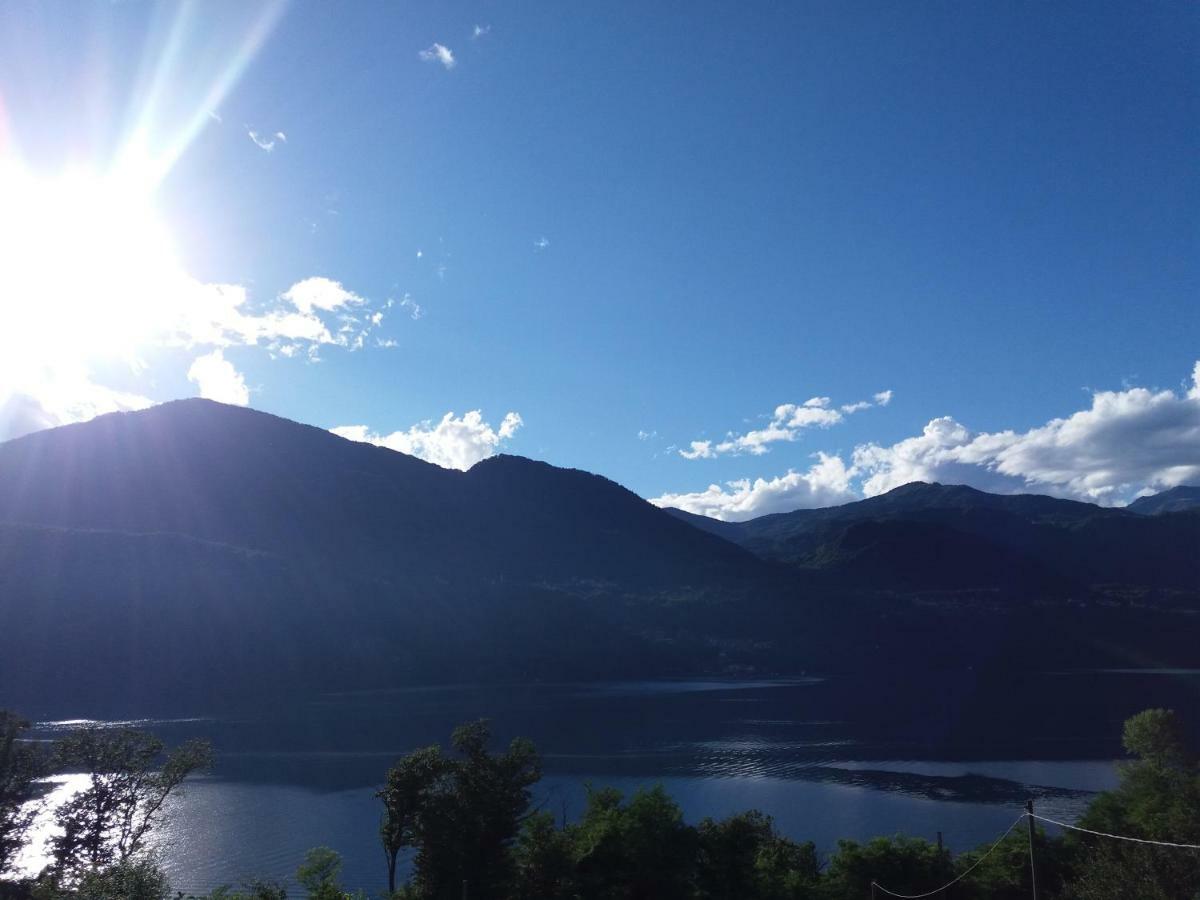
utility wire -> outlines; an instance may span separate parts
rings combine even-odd
[[[1035,819],[1063,828],[1107,838],[1152,845],[1174,848],[1200,850],[1200,845],[1150,840],[1127,836],[1111,834],[1092,830],[1050,819],[1036,814],[1032,814]]]
[[[998,848],[1003,841],[1025,818],[1026,814],[1022,813],[983,855],[966,870],[949,882],[933,890],[924,893],[909,895],[894,892],[874,881],[871,882],[872,887],[877,888],[884,893],[902,900],[916,900],[933,896],[953,885],[967,876]]]

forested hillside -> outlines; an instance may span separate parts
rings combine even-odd
[[[721,524],[655,507],[606,478],[516,457],[494,457],[463,473],[251,410],[191,399],[29,435],[0,446],[0,683],[11,705],[131,706],[251,702],[262,694],[486,678],[542,680],[673,674],[817,671],[852,666],[981,666],[1046,650],[1080,665],[1120,664],[1137,659],[1180,665],[1194,662],[1189,632],[1200,586],[1200,512],[1146,515],[1037,496],[995,496],[963,487],[912,484],[861,503]]]

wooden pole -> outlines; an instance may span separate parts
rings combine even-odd
[[[943,833],[939,830],[937,833],[937,844],[939,863],[945,860],[943,841]],[[939,896],[946,897],[949,888],[945,888],[939,891]]]
[[[1034,820],[1034,805],[1032,800],[1028,800],[1025,806],[1027,815],[1028,833],[1030,856],[1030,867],[1032,894],[1033,900],[1038,900],[1038,895],[1034,851],[1034,839],[1035,835]]]

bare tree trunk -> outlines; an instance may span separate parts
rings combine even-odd
[[[394,893],[396,889],[396,871],[398,855],[398,850],[389,847],[385,847],[385,854],[387,858],[388,870],[388,890],[389,894]]]

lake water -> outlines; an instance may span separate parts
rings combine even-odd
[[[162,858],[176,888],[197,892],[253,875],[288,880],[308,848],[326,844],[344,855],[344,883],[374,892],[384,886],[385,870],[376,835],[380,807],[373,795],[393,759],[417,746],[446,741],[454,725],[473,718],[490,717],[498,742],[519,735],[532,737],[544,757],[546,776],[535,790],[535,803],[570,820],[582,811],[588,783],[629,790],[662,782],[691,822],[756,807],[773,816],[782,832],[832,851],[838,840],[902,832],[934,839],[938,831],[956,852],[992,840],[1015,820],[1029,797],[1050,817],[1072,820],[1095,792],[1115,785],[1121,721],[1150,705],[1173,707],[1193,722],[1199,721],[1200,677],[1196,671],[1124,670],[1105,672],[1047,672],[989,677],[970,672],[919,676],[739,681],[662,681],[589,685],[475,685],[322,696],[264,711],[137,721],[172,743],[194,735],[211,738],[219,754],[215,771],[188,784],[160,835]],[[61,720],[39,722],[38,737],[49,738],[81,723]]]

